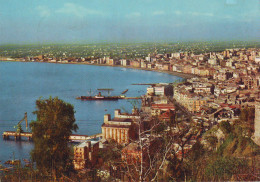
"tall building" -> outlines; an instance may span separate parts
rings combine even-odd
[[[134,114],[129,114],[121,113],[119,109],[115,110],[115,116],[112,120],[110,114],[108,114],[104,115],[104,122],[101,128],[102,128],[102,133],[103,137],[101,138],[108,140],[113,140],[120,144],[125,144],[129,143],[130,139],[132,139],[134,135],[135,132],[133,128],[133,123],[139,119],[140,117],[139,118],[138,114],[132,113]]]
[[[254,140],[256,144],[260,146],[260,102],[258,102],[255,106],[255,120],[254,122],[255,130],[254,134],[253,139]]]
[[[96,164],[97,160],[98,153],[99,149],[99,143],[94,141],[88,141],[86,142],[81,143],[78,145],[74,146],[74,158],[73,162],[74,166],[74,169],[78,170],[83,169],[87,167],[91,167],[92,165]]]

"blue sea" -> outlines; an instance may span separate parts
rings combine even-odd
[[[94,95],[98,93],[96,89],[103,88],[110,88],[115,89],[109,95],[120,95],[124,90],[129,89],[125,96],[133,97],[145,94],[147,86],[143,85],[131,85],[135,83],[170,83],[181,78],[167,74],[141,70],[129,69],[117,67],[110,67],[86,65],[63,64],[22,62],[0,62],[0,131],[1,135],[5,131],[15,131],[14,126],[24,117],[24,113],[27,112],[29,121],[37,119],[32,112],[36,110],[35,105],[35,101],[40,98],[57,97],[65,101],[74,105],[75,117],[79,128],[76,134],[92,135],[97,133],[101,133],[101,126],[103,122],[103,118],[104,114],[111,114],[113,118],[114,109],[120,109],[124,112],[130,112],[134,103],[130,100],[106,101],[83,101],[75,99],[77,96],[86,95]],[[19,159],[30,159],[30,152],[33,147],[33,142],[30,142],[25,139],[22,141],[6,140],[0,139],[0,160],[2,164],[6,161],[14,158]],[[25,123],[21,123],[24,130],[25,130]],[[106,92],[101,92],[105,95],[109,94]]]

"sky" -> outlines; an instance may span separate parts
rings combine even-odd
[[[123,42],[167,42],[184,41],[247,40],[260,40],[260,0],[160,0],[70,0],[0,0],[0,44],[15,44],[34,43],[38,44],[47,43],[64,43]]]

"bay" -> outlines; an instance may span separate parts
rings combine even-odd
[[[101,126],[103,122],[103,118],[104,114],[111,114],[113,118],[114,109],[120,109],[124,111],[130,112],[132,108],[132,102],[128,100],[110,101],[83,101],[75,99],[77,96],[88,95],[88,91],[91,89],[93,95],[97,94],[96,88],[114,88],[110,95],[119,95],[126,89],[130,89],[125,95],[130,97],[143,95],[146,91],[147,86],[141,85],[130,85],[134,83],[171,83],[181,78],[174,76],[168,74],[141,70],[129,69],[117,67],[110,67],[86,65],[66,64],[41,63],[25,62],[0,62],[0,131],[1,135],[5,131],[15,131],[14,127],[23,117],[26,111],[28,114],[28,121],[35,120],[36,116],[31,113],[35,110],[35,101],[39,98],[57,97],[67,102],[71,103],[74,107],[76,121],[79,127],[77,134],[94,135],[92,134],[101,133]],[[31,149],[33,148],[33,143],[25,140],[21,141],[7,140],[0,139],[0,161],[2,162],[12,159],[14,154],[16,159],[29,158]],[[25,131],[25,123],[22,123],[23,128]],[[104,95],[108,93],[104,92]]]

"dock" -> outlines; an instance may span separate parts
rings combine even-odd
[[[76,97],[76,99],[84,101],[118,101],[120,99],[143,99],[140,97],[125,97],[124,95],[122,96],[115,96],[105,97],[101,98],[103,97],[98,97],[84,96]]]
[[[30,142],[33,138],[33,136],[31,132],[25,132],[19,133],[12,131],[5,131],[4,133],[3,131],[2,137],[3,135],[3,139],[7,140],[11,138],[9,137],[14,137],[15,141],[20,140],[21,140],[22,137],[24,137],[28,139]],[[70,141],[82,141],[98,138],[102,138],[102,134],[100,133],[98,134],[92,135],[90,136],[86,135],[72,134],[69,138]]]
[[[2,138],[7,140],[11,137],[10,136],[14,137],[15,140],[21,140],[21,137],[25,137],[28,138],[29,141],[32,140],[32,133],[28,132],[16,133],[18,132],[10,131],[7,131],[3,132],[2,136],[4,137]]]
[[[143,99],[140,97],[123,97],[125,98],[121,98],[124,99]]]
[[[133,83],[135,84],[130,84],[133,85],[156,85],[158,83]]]

